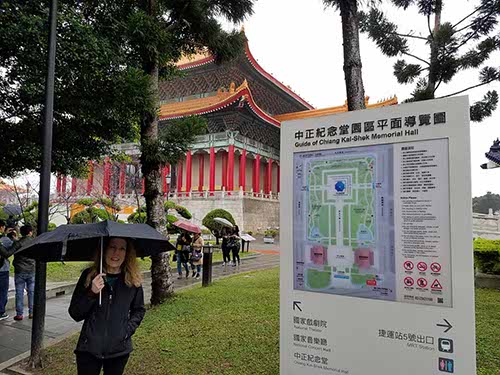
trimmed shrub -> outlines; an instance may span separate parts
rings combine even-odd
[[[230,222],[234,225],[236,225],[235,221],[232,215],[228,211],[221,209],[216,209],[211,211],[203,218],[202,225],[209,229],[213,234],[215,236],[218,238],[221,236],[219,234],[223,227],[222,225],[214,221],[214,218],[224,218]]]
[[[275,238],[278,234],[279,233],[278,230],[274,229],[268,229],[264,232],[264,236],[266,237],[270,237]]]
[[[474,260],[475,266],[479,271],[483,273],[496,275],[500,275],[500,240],[491,240],[479,238],[473,241],[474,255]]]

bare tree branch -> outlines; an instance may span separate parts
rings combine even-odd
[[[449,97],[460,94],[469,90],[486,85],[492,82],[497,80],[497,78],[493,78],[489,80],[469,87],[459,91],[455,92],[451,94],[445,95],[437,98],[435,99],[440,99]]]
[[[418,60],[430,66],[430,63],[424,59],[414,55],[407,52],[402,52],[402,54],[409,56]]]
[[[451,27],[454,29],[457,26],[459,25],[466,20],[476,13],[484,7],[484,5],[482,5],[478,7],[472,12],[463,18]]]

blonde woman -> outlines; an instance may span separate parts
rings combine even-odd
[[[144,317],[145,312],[142,279],[132,241],[121,238],[107,238],[104,245],[103,273],[99,273],[99,249],[97,252],[95,261],[92,267],[84,270],[75,289],[68,312],[75,321],[84,321],[79,340],[75,351],[78,375],[99,375],[102,367],[105,375],[122,375],[132,349],[132,336]],[[102,304],[99,306],[99,295],[102,291]]]

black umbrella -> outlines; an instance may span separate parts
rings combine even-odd
[[[96,250],[100,248],[100,274],[103,270],[103,237],[116,237],[132,239],[138,257],[149,256],[176,249],[168,240],[168,239],[147,224],[121,224],[108,220],[99,223],[87,224],[63,225],[50,232],[43,233],[17,252],[21,252],[28,257],[46,262],[67,261],[89,261],[94,259]],[[101,303],[102,293],[99,297],[99,306]]]
[[[18,216],[22,214],[22,210],[20,206],[18,205],[10,204],[8,204],[3,207],[3,211],[8,215],[13,216]]]
[[[97,249],[101,247],[103,237],[118,237],[132,239],[138,257],[142,257],[154,255],[167,251],[175,250],[175,247],[161,234],[158,231],[146,224],[122,224],[108,220],[99,223],[85,224],[63,225],[58,227],[53,231],[44,233],[37,237],[26,246],[22,248],[18,251],[31,258],[46,262],[71,261],[89,261],[93,260]]]

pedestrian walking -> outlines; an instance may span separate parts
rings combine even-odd
[[[0,321],[10,318],[6,311],[6,305],[8,301],[9,278],[10,266],[9,258],[13,252],[12,250],[17,234],[13,227],[6,230],[6,223],[2,220],[0,220]]]
[[[230,265],[231,264],[230,251],[231,251],[228,245],[229,244],[230,230],[229,228],[225,227],[223,227],[221,232],[222,238],[221,248],[223,257],[223,261],[222,266]]]
[[[99,375],[102,368],[105,375],[122,375],[132,350],[132,342],[131,338],[142,321],[145,313],[142,283],[142,276],[136,258],[136,253],[132,241],[124,238],[111,237],[104,239],[103,272],[99,274],[100,266],[100,249],[97,250],[94,263],[91,268],[84,270],[79,280],[72,297],[69,309],[70,316],[77,322],[84,321],[78,342],[75,351],[78,375]],[[102,303],[99,302],[99,296],[102,292]]]
[[[230,236],[229,237],[229,248],[231,249],[233,260],[233,266],[237,266],[236,265],[240,266],[240,258],[239,254],[240,248],[240,244],[239,229],[237,225],[235,225]]]
[[[190,247],[192,240],[191,236],[187,232],[183,231],[179,236],[177,240],[176,247],[177,268],[178,274],[178,279],[182,279],[182,268],[186,269],[186,278],[190,277],[189,276],[189,268],[188,264],[190,257],[191,252]]]
[[[24,317],[24,291],[26,290],[28,298],[29,319],[33,319],[33,302],[35,278],[35,260],[27,257],[21,252],[14,255],[13,265],[14,269],[15,296],[16,314],[13,319],[20,322]],[[31,225],[25,225],[20,227],[21,240],[16,244],[16,248],[27,246],[33,239],[33,229]]]
[[[192,250],[191,259],[192,270],[193,272],[192,276],[199,280],[200,276],[202,263],[204,241],[200,233],[194,233],[193,241],[191,246]]]

